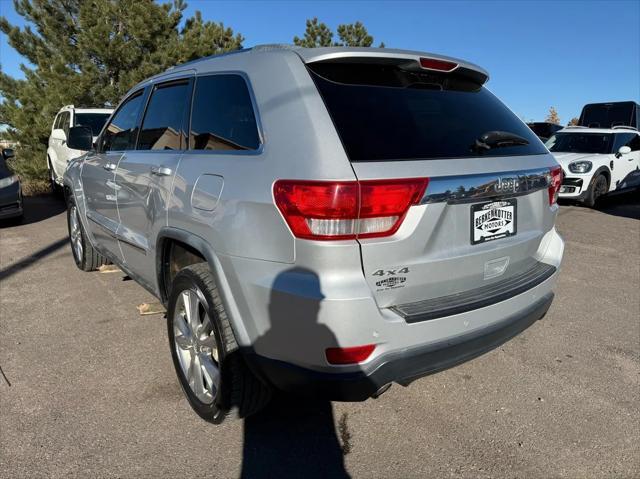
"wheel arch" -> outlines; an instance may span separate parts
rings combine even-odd
[[[593,174],[591,178],[590,186],[591,186],[597,177],[602,174],[607,179],[607,183],[608,191],[610,190],[611,186],[611,177],[612,177],[610,169],[607,166],[603,165],[598,168]]]
[[[170,269],[169,258],[170,250],[176,243],[184,248],[192,254],[198,256],[207,263],[216,283],[221,298],[237,340],[239,344],[248,344],[248,334],[240,319],[239,311],[231,293],[231,289],[220,261],[212,245],[204,239],[188,231],[172,227],[163,227],[159,233],[156,245],[156,272],[160,298],[163,304],[168,305],[169,294],[168,273]]]

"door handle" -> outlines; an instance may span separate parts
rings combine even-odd
[[[151,172],[153,175],[162,176],[168,176],[172,174],[172,170],[170,168],[161,166],[153,166],[155,167],[151,167]]]
[[[103,165],[103,169],[107,170],[108,171],[113,171],[116,169],[117,165],[114,163],[105,163],[107,164]]]

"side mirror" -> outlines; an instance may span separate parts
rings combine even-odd
[[[619,158],[624,155],[627,154],[631,153],[631,148],[628,146],[621,146],[616,154],[616,158]]]
[[[79,126],[75,127],[70,127],[67,140],[67,147],[71,149],[86,151],[92,150],[93,144],[93,136],[91,128],[86,126]]]
[[[15,157],[15,153],[13,149],[9,148],[5,148],[3,149],[2,150],[2,157],[6,160],[8,160]]]

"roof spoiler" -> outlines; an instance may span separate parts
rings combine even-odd
[[[458,59],[425,53],[373,48],[352,49],[326,48],[311,49],[307,52],[303,49],[295,50],[302,58],[305,63],[345,63],[384,64],[393,65],[407,71],[419,72],[423,71],[434,71],[442,73],[449,73],[468,78],[481,85],[487,82],[489,75],[485,70],[478,66]],[[315,51],[321,54],[313,55],[308,54]]]

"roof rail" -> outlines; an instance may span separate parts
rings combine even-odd
[[[578,125],[570,125],[563,127],[566,129],[584,129],[589,127]]]
[[[66,105],[61,108],[62,109],[73,109],[75,108],[73,104],[69,104],[71,105]]]
[[[612,126],[612,129],[616,130],[617,129],[626,129],[634,131],[638,131],[638,129],[634,127],[626,125],[615,125],[617,126]]]

